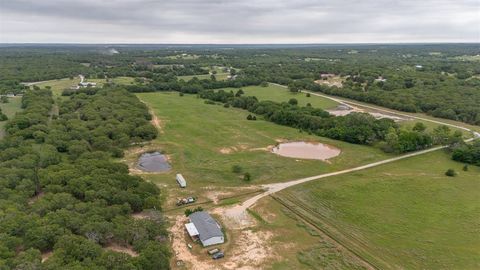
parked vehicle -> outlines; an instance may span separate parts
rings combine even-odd
[[[212,259],[216,260],[224,257],[224,253],[220,251],[220,252],[215,253],[212,257]]]
[[[211,255],[215,254],[216,253],[220,252],[221,251],[217,248],[213,248],[215,249],[208,250],[208,254]]]
[[[196,198],[194,197],[187,197],[189,198],[184,198],[178,199],[177,203],[175,204],[178,206],[194,203],[196,200]]]

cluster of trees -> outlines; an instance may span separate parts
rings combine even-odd
[[[0,122],[3,121],[9,120],[8,119],[8,117],[3,113],[1,107],[0,109]]]
[[[263,82],[254,76],[239,76],[236,80],[218,81],[210,79],[203,79],[201,80],[196,77],[186,82],[182,80],[178,80],[175,78],[158,77],[154,80],[147,84],[141,85],[129,85],[125,86],[129,91],[134,92],[144,92],[167,91],[178,91],[184,93],[196,94],[205,89],[209,89],[230,88],[228,87],[238,88],[251,85],[259,85]]]
[[[146,107],[133,95],[126,90],[118,89],[99,90],[91,95],[77,94],[58,104],[59,114],[55,115],[52,109],[54,105],[51,91],[42,89],[27,91],[22,100],[23,111],[17,114],[6,126],[7,135],[0,143],[0,269],[168,269],[170,254],[165,223],[160,211],[159,190],[157,186],[129,173],[126,165],[112,161],[112,156],[119,156],[123,147],[140,140],[147,140],[156,136],[156,131],[149,123],[150,116]],[[138,253],[137,257],[109,250],[108,245],[119,245],[129,248]],[[133,219],[131,213],[148,210],[151,217],[144,219]],[[42,264],[42,255],[51,253],[50,257]]]
[[[449,127],[442,125],[435,127],[432,132],[427,132],[427,128],[423,123],[419,122],[411,129],[406,128],[394,129],[390,128],[385,137],[385,141],[380,144],[380,147],[386,152],[405,153],[403,152],[415,151],[427,148],[433,145],[454,145],[461,144],[463,141],[461,132],[457,130],[452,132]]]
[[[455,147],[453,149],[452,155],[452,159],[457,161],[475,165],[480,167],[480,142],[478,141],[477,141],[472,144],[462,144]]]

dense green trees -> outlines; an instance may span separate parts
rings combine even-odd
[[[0,122],[3,121],[9,120],[8,119],[8,117],[3,113],[1,107],[0,109]]]
[[[472,164],[479,166],[480,166],[480,142],[476,141],[478,142],[476,142],[472,144],[462,144],[453,148],[452,157],[452,159],[461,162]]]
[[[135,96],[124,90],[111,88],[96,91],[90,95],[83,93],[74,95],[59,104],[59,116],[51,118],[52,98],[49,90],[27,90],[22,100],[23,111],[7,124],[7,137],[0,142],[0,269],[40,269],[70,269],[168,269],[170,252],[167,247],[165,224],[160,212],[159,189],[153,184],[145,182],[139,177],[129,175],[127,165],[111,161],[111,157],[122,153],[122,149],[135,142],[155,138],[156,132],[149,122],[150,116],[146,107]],[[136,257],[105,250],[110,243],[130,247],[140,255]],[[129,214],[151,208],[151,218],[135,221]],[[41,263],[41,253],[54,252],[45,263]]]

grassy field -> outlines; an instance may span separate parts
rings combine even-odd
[[[192,184],[201,186],[210,185],[235,186],[283,181],[328,172],[358,165],[385,158],[389,156],[375,148],[351,144],[310,135],[302,133],[295,129],[274,124],[263,120],[253,121],[246,120],[247,111],[215,105],[204,104],[204,100],[198,98],[194,95],[186,95],[181,97],[176,93],[162,93],[143,93],[137,95],[152,108],[161,121],[162,131],[159,137],[155,142],[170,157],[174,170],[170,173],[158,175],[146,175],[157,180],[164,179],[172,183],[174,172],[182,172]],[[277,156],[264,148],[277,144],[277,140],[289,140],[293,141],[302,140],[323,142],[340,148],[343,152],[338,157],[331,159],[329,163],[311,160],[298,160]],[[242,179],[242,174],[233,173],[231,169],[232,165],[240,165],[244,171],[252,174],[252,183],[245,183]]]
[[[201,80],[204,79],[210,79],[212,75],[208,74],[201,74],[199,75],[194,75],[178,76],[178,80],[183,79],[184,81],[188,81],[196,77]],[[215,75],[217,81],[226,80],[230,74],[228,73],[220,73],[220,72],[216,74]]]
[[[265,265],[265,269],[280,270],[299,269],[297,270],[318,269],[361,269],[361,263],[353,256],[330,241],[323,235],[295,216],[280,204],[271,198],[265,198],[257,203],[249,212],[257,221],[256,231],[274,233],[269,242],[269,246],[274,248],[274,257]]]
[[[0,103],[0,109],[1,107],[3,113],[10,119],[14,116],[16,112],[21,110],[21,97],[12,97],[14,98],[9,98],[9,103]],[[0,122],[0,139],[3,138],[4,134],[4,128],[5,124],[9,121],[4,121]]]
[[[480,168],[471,166],[467,172],[462,170],[463,164],[452,161],[447,153],[440,151],[373,168],[363,171],[325,179],[298,186],[281,192],[279,197],[295,204],[298,209],[343,242],[383,268],[408,269],[478,269],[480,265],[480,202],[479,198],[480,182]],[[455,177],[448,177],[443,174],[449,168],[454,168],[459,174]]]
[[[67,89],[74,85],[77,85],[80,81],[80,77],[74,77],[73,79],[67,78],[60,79],[47,81],[40,83],[36,84],[38,87],[43,88],[47,86],[50,86],[54,95],[60,97],[64,89]],[[135,78],[129,77],[118,77],[111,80],[118,84],[132,84]],[[85,79],[85,81],[90,82],[96,82],[99,88],[107,81],[104,79]]]
[[[65,89],[69,88],[74,85],[76,85],[80,82],[80,78],[78,77],[74,77],[73,79],[67,78],[60,79],[47,81],[36,84],[37,87],[43,88],[47,86],[50,86],[52,91],[55,96],[61,96],[62,91]]]
[[[307,97],[305,93],[293,93],[289,91],[286,88],[271,84],[267,87],[255,86],[242,87],[243,90],[247,96],[256,96],[260,100],[269,100],[279,102],[288,102],[292,98],[297,99],[300,106],[304,106],[309,102],[313,107],[325,109],[330,109],[335,108],[338,104],[337,102],[324,98],[316,96]],[[227,91],[233,90],[234,92],[238,89],[230,88],[223,89]]]

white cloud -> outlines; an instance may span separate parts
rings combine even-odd
[[[480,2],[476,0],[442,0],[407,1],[344,0],[330,1],[320,0],[266,0],[262,1],[246,0],[241,1],[219,0],[112,0],[108,1],[90,0],[77,1],[59,0],[0,0],[0,42],[38,42],[131,43],[311,43],[372,42],[480,42]]]

